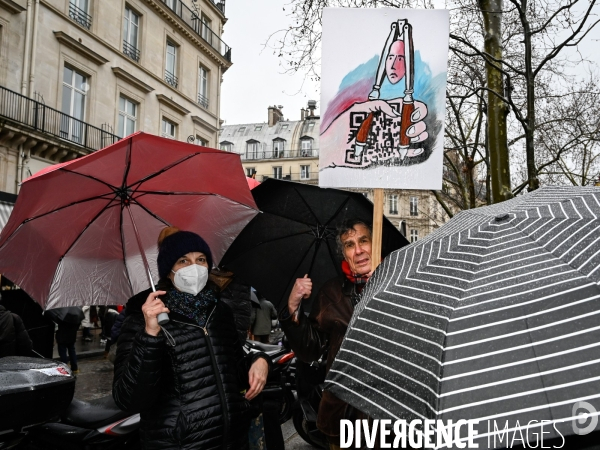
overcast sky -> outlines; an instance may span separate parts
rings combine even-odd
[[[267,109],[269,105],[282,105],[285,118],[289,120],[299,120],[301,108],[306,106],[308,100],[320,100],[317,83],[308,80],[303,83],[303,75],[292,76],[285,74],[272,50],[263,47],[272,33],[288,26],[290,19],[283,9],[289,0],[226,0],[226,14],[228,18],[222,38],[232,49],[233,66],[223,75],[221,106],[221,117],[228,124],[267,122]],[[596,27],[581,49],[584,56],[599,60],[597,49],[600,44],[600,27]],[[317,103],[319,112],[321,105]]]
[[[306,106],[308,100],[320,100],[315,83],[307,81],[302,88],[303,76],[293,76],[282,74],[283,70],[279,65],[279,58],[273,55],[273,50],[262,49],[270,34],[287,26],[290,21],[283,9],[288,0],[226,0],[226,15],[228,19],[222,37],[225,43],[231,47],[233,64],[223,76],[221,107],[221,117],[228,124],[267,122],[267,109],[269,105],[282,105],[285,118],[291,120],[300,120],[300,108]]]

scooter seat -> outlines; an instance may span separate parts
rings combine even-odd
[[[282,346],[276,345],[267,344],[256,341],[247,340],[247,343],[251,349],[258,350],[269,354],[277,352],[284,350]]]
[[[74,398],[68,408],[62,420],[63,423],[84,428],[98,428],[115,422],[119,420],[124,419],[132,415],[132,413],[121,410],[114,401],[111,395],[101,398],[88,401],[82,401]]]

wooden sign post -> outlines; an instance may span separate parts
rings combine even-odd
[[[382,237],[383,211],[383,202],[384,196],[382,188],[374,188],[374,198],[373,202],[374,206],[373,214],[372,233],[372,252],[371,256],[372,260],[372,269],[375,270],[381,261]]]

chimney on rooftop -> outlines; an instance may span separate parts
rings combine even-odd
[[[314,117],[315,115],[316,106],[317,102],[314,100],[309,100],[308,103],[308,116],[310,117]]]
[[[305,120],[306,116],[306,110],[303,108],[301,108],[301,121]]]
[[[268,126],[271,127],[273,126],[281,120],[283,119],[283,114],[281,110],[283,108],[280,104],[279,106],[275,105],[276,106],[269,106],[268,109]]]

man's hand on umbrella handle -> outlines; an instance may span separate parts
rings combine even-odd
[[[169,309],[165,307],[164,303],[159,298],[159,296],[166,294],[166,291],[156,291],[151,293],[150,293],[146,301],[142,307],[142,311],[145,319],[146,325],[145,329],[146,333],[153,336],[157,336],[161,329],[157,318],[160,313],[170,313]]]
[[[312,280],[309,278],[307,273],[303,278],[297,278],[295,283],[290,294],[288,301],[288,305],[289,313],[292,314],[297,310],[302,300],[310,297],[312,290]]]

